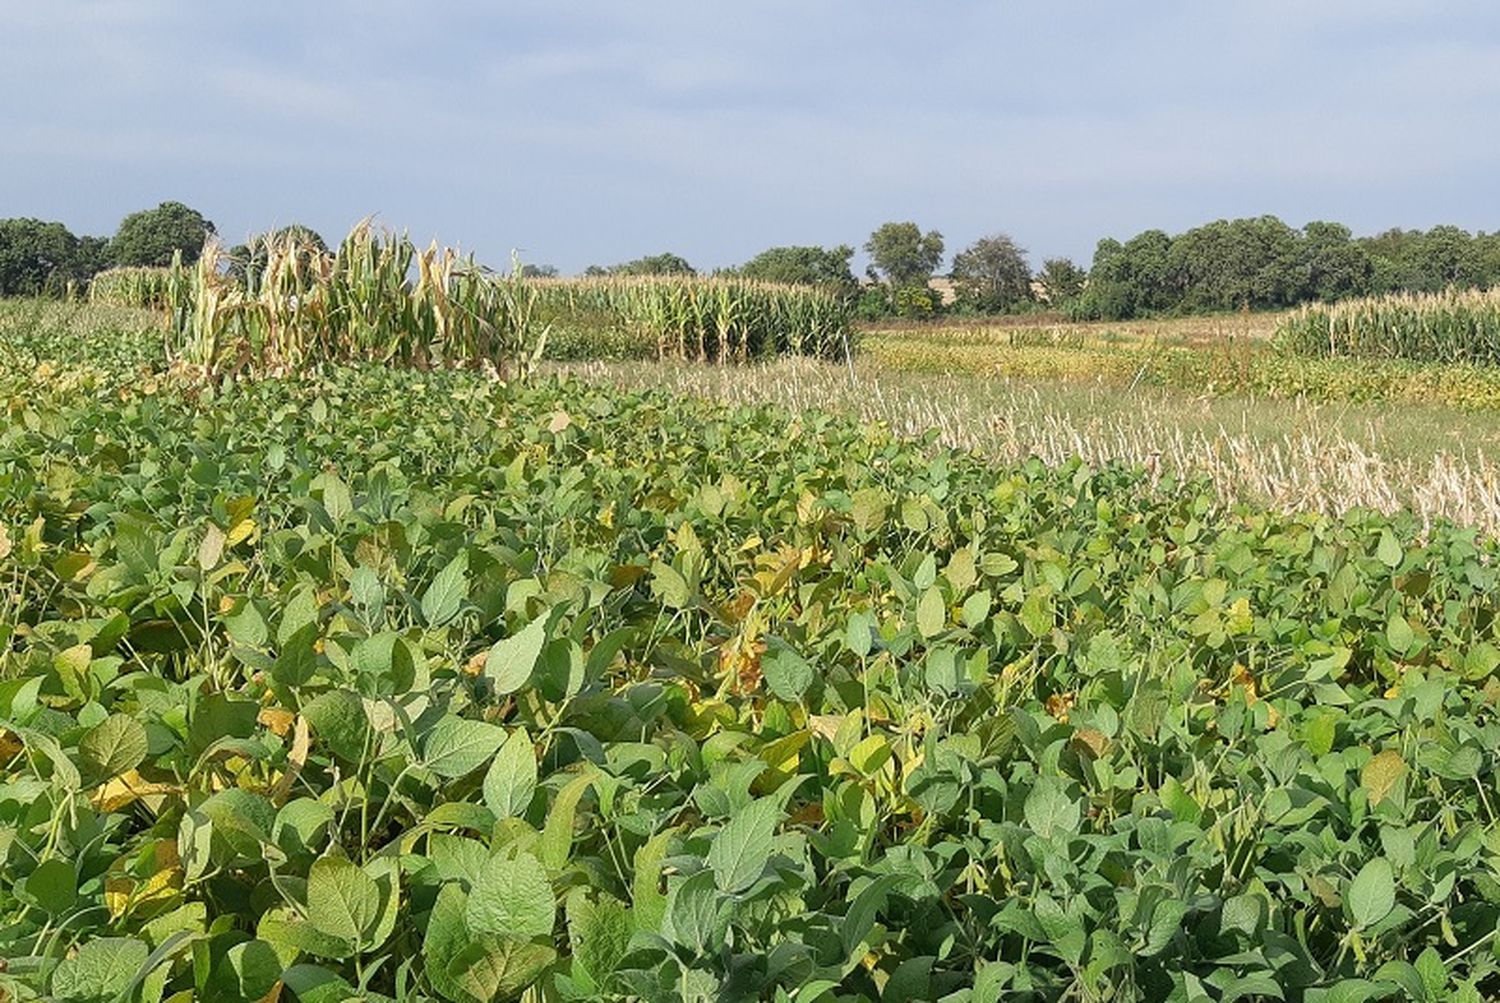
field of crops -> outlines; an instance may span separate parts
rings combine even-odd
[[[1489,364],[1477,343],[1446,354],[1407,352],[1364,337],[1336,342],[1337,351],[1329,351],[1326,326],[1330,315],[1356,330],[1366,330],[1353,304],[1340,304],[1327,313],[1315,306],[1293,315],[1255,315],[1148,321],[1129,324],[1058,324],[1034,327],[998,326],[887,327],[864,333],[859,340],[864,355],[887,369],[924,374],[968,373],[1013,380],[1123,388],[1145,386],[1200,396],[1411,405],[1441,405],[1465,411],[1500,411],[1500,367]],[[1481,294],[1463,294],[1459,300],[1478,299]],[[1402,304],[1416,299],[1371,302]]]
[[[0,321],[0,995],[19,1000],[530,1000],[1040,1000],[1483,1000],[1500,991],[1500,824],[1496,821],[1498,546],[1441,524],[1423,536],[1409,517],[1288,515],[1223,505],[1208,483],[1151,482],[1142,469],[989,462],[848,420],[544,378],[506,385],[469,371],[344,367],[296,378],[205,384],[164,366],[159,333],[128,312],[47,316],[11,307]]]
[[[1440,293],[1379,297],[1307,306],[1295,312],[1279,327],[1278,338],[1290,349],[1300,355],[1412,360],[1422,362],[1465,363],[1492,366],[1500,363],[1500,289],[1481,291],[1452,289]]]
[[[280,374],[330,363],[377,362],[422,368],[459,366],[488,367],[503,375],[522,376],[539,358],[643,358],[738,362],[790,355],[845,359],[852,348],[851,309],[846,299],[826,290],[737,279],[676,276],[559,280],[493,273],[450,248],[419,248],[404,234],[381,232],[368,222],[359,224],[332,253],[297,232],[265,239],[234,257],[213,241],[190,267],[177,260],[168,268],[116,268],[97,275],[88,294],[95,305],[159,309],[167,316],[165,347],[170,360],[191,366],[208,377]]]

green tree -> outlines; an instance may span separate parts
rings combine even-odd
[[[616,265],[607,270],[609,274],[632,276],[649,275],[695,275],[696,271],[684,258],[670,252],[644,257]]]
[[[1325,301],[1331,301],[1367,293],[1370,289],[1374,268],[1368,251],[1354,240],[1348,227],[1334,222],[1314,221],[1304,225],[1301,251],[1304,273],[1304,296]]]
[[[1284,307],[1301,299],[1306,282],[1301,259],[1298,232],[1273,215],[1249,219],[1221,220],[1187,231],[1172,240],[1170,254],[1173,283],[1177,286],[1181,308],[1189,310],[1216,310]]]
[[[900,288],[925,286],[942,262],[944,250],[943,237],[938,231],[929,231],[924,235],[915,222],[887,222],[874,231],[864,246],[865,251],[870,255],[874,269],[891,285]]]
[[[1065,257],[1045,259],[1042,270],[1037,274],[1037,281],[1042,288],[1042,294],[1048,303],[1055,307],[1072,302],[1082,294],[1087,277],[1087,273],[1070,259]]]
[[[853,293],[858,287],[850,265],[854,249],[846,244],[831,249],[815,246],[781,246],[767,249],[748,261],[738,271],[745,278],[774,282],[811,285],[832,288],[844,293]]]
[[[35,295],[60,292],[70,279],[79,280],[89,277],[82,271],[79,253],[79,241],[62,223],[26,218],[0,219],[0,296]]]
[[[1162,230],[1147,230],[1125,243],[1109,238],[1099,241],[1089,275],[1089,284],[1074,311],[1079,317],[1114,320],[1129,319],[1170,309],[1178,304],[1181,298],[1180,289],[1174,278],[1171,256],[1172,239]]]
[[[1005,312],[1032,300],[1031,271],[1023,250],[1009,235],[998,233],[980,239],[955,256],[952,274],[959,302],[968,308],[989,312]]]
[[[181,251],[184,262],[196,262],[207,239],[216,232],[214,226],[197,211],[181,203],[171,201],[161,203],[157,208],[132,213],[123,219],[110,246],[115,264],[129,266],[164,266],[172,263],[174,252]]]
[[[560,272],[556,266],[548,264],[523,264],[521,271],[522,276],[526,278],[556,278]]]

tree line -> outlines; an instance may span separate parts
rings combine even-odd
[[[187,262],[197,260],[207,238],[215,233],[214,225],[200,213],[179,202],[164,202],[156,207],[124,216],[112,237],[75,236],[63,223],[26,218],[0,219],[0,295],[58,295],[71,285],[81,285],[106,268],[121,266],[165,266],[180,251]]]
[[[1120,320],[1152,315],[1285,308],[1316,299],[1327,301],[1372,294],[1500,285],[1500,232],[1475,234],[1446,224],[1425,231],[1396,229],[1358,238],[1343,224],[1316,220],[1296,229],[1273,215],[1211,222],[1173,236],[1154,228],[1126,240],[1101,239],[1087,270],[1067,258],[1049,258],[1034,270],[1023,247],[1004,232],[986,236],[955,253],[945,274],[946,248],[942,234],[908,221],[892,221],[875,228],[863,246],[870,262],[862,281],[853,271],[854,247],[784,246],[769,248],[736,268],[716,270],[755,279],[832,287],[857,300],[859,312],[866,317],[935,315],[941,313],[1002,314],[1049,308],[1079,319]],[[32,219],[0,219],[0,295],[59,294],[111,266],[166,266],[176,254],[192,263],[216,228],[199,212],[177,201],[126,215],[112,237],[75,236],[63,224]],[[610,266],[589,266],[585,275],[697,274],[681,255],[665,252]],[[294,232],[323,248],[321,236],[295,223],[231,249],[231,260],[250,268],[266,238]],[[527,275],[556,276],[556,267],[527,264]],[[939,276],[951,282],[951,297],[933,286]]]
[[[1305,302],[1398,292],[1435,292],[1449,287],[1482,288],[1500,284],[1500,232],[1474,234],[1450,224],[1423,230],[1392,229],[1370,237],[1355,237],[1346,225],[1318,220],[1297,229],[1270,215],[1217,221],[1172,236],[1156,228],[1126,240],[1101,239],[1087,270],[1066,257],[1048,258],[1034,271],[1024,248],[1004,232],[983,237],[956,253],[944,275],[945,238],[910,221],[884,223],[862,245],[871,262],[861,283],[852,269],[854,247],[785,246],[768,249],[730,272],[757,279],[838,287],[858,298],[860,312],[867,317],[932,315],[941,313],[1000,314],[1051,308],[1077,319],[1121,320],[1156,315],[1288,308]],[[692,265],[676,254],[665,253],[610,267],[590,267],[589,274],[638,274],[693,273]],[[951,281],[952,301],[947,303],[932,281],[941,277]]]

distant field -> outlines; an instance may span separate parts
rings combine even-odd
[[[1127,386],[954,373],[943,375],[907,371],[864,358],[854,367],[791,360],[743,369],[681,364],[593,363],[572,368],[584,377],[631,389],[653,387],[734,402],[772,403],[801,412],[816,410],[853,414],[911,437],[933,432],[942,443],[974,450],[1006,463],[1034,456],[1055,464],[1077,456],[1091,463],[1137,463],[1159,474],[1210,476],[1220,497],[1295,510],[1343,513],[1362,506],[1388,512],[1408,507],[1425,522],[1447,518],[1500,536],[1500,415],[1492,412],[1462,413],[1441,405],[1390,407],[1381,405],[1191,394],[1147,384]]]
[[[932,375],[965,374],[1031,382],[1058,383],[1125,389],[1153,386],[1198,397],[1229,396],[1337,403],[1396,403],[1414,406],[1442,405],[1460,411],[1500,411],[1500,368],[1466,362],[1414,361],[1398,357],[1375,358],[1313,357],[1291,351],[1272,339],[1291,314],[1266,313],[1114,323],[1049,324],[1032,326],[954,324],[938,326],[882,327],[860,333],[860,355],[883,369]]]

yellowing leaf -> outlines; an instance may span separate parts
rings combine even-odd
[[[278,707],[263,707],[257,717],[258,722],[280,737],[284,737],[293,725],[296,715],[291,711]]]
[[[1361,784],[1367,793],[1372,808],[1382,802],[1390,793],[1406,773],[1406,765],[1401,755],[1396,750],[1385,750],[1371,759],[1361,771]]]
[[[117,811],[140,799],[177,793],[177,788],[169,784],[147,781],[133,769],[99,786],[90,796],[91,803],[98,811],[109,812]]]

